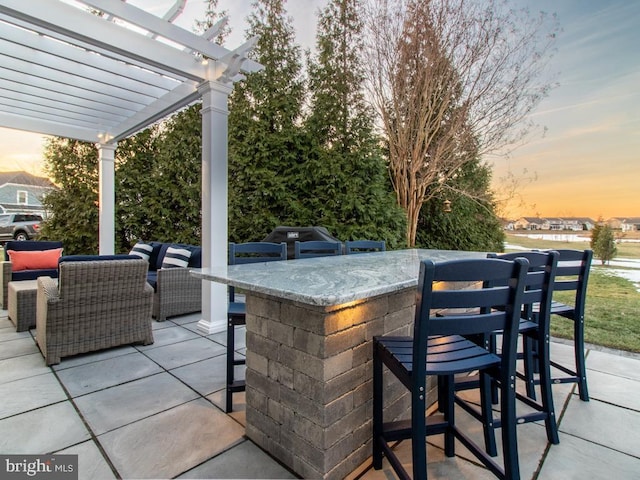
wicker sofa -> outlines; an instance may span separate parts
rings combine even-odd
[[[152,321],[153,289],[146,283],[147,263],[137,257],[125,256],[69,256],[60,258],[58,283],[49,276],[38,277],[38,283],[36,314],[36,339],[47,365],[58,364],[63,357],[132,343],[153,344]]]
[[[147,275],[147,281],[154,288],[153,317],[158,321],[164,321],[169,317],[202,311],[202,293],[201,280],[196,278],[189,273],[189,268],[201,268],[202,251],[200,246],[152,241],[150,242],[138,242],[134,247],[131,254],[140,256],[148,261],[149,269]],[[167,268],[167,253],[170,249],[185,250],[189,252],[187,263],[183,268]],[[146,251],[139,247],[146,247]]]
[[[63,246],[62,242],[54,241],[10,241],[5,244],[3,261],[1,263],[1,275],[0,280],[2,283],[0,290],[2,297],[2,310],[8,310],[8,283],[12,281],[30,280],[34,280],[41,276],[46,275],[56,279],[58,273],[57,266],[57,257],[51,265],[45,265],[39,266],[34,258],[29,261],[35,268],[25,268],[15,269],[10,257],[10,252],[30,252],[34,255],[40,252],[56,250],[59,258]]]

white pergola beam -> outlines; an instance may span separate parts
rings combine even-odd
[[[49,92],[49,95],[54,95],[70,96],[92,102],[101,103],[133,112],[139,111],[146,104],[134,102],[129,99],[124,99],[116,97],[97,91],[88,91],[72,85],[65,85],[49,79],[30,75],[11,70],[4,70],[3,76],[5,81],[14,83],[20,85],[30,86],[37,90]]]
[[[119,99],[125,102],[136,105],[146,105],[154,101],[156,95],[161,95],[166,92],[158,92],[154,94],[138,85],[136,90],[112,83],[98,75],[92,78],[84,75],[81,65],[77,74],[41,65],[18,58],[10,58],[6,56],[0,56],[0,68],[12,68],[15,73],[28,76],[30,84],[36,79],[42,79],[47,85],[56,84],[59,92],[65,92],[70,88],[76,91],[88,92],[102,96],[107,96],[113,99]]]
[[[93,118],[97,119],[101,118],[110,123],[120,123],[126,120],[127,116],[122,114],[116,114],[102,110],[100,111],[86,107],[69,104],[62,105],[61,102],[45,98],[28,95],[22,92],[8,91],[0,87],[0,105],[7,105],[16,106],[21,105],[32,111],[39,111],[53,113],[58,112],[64,116],[80,115],[78,118]]]
[[[200,96],[195,85],[191,85],[185,83],[160,98],[153,104],[146,107],[108,132],[114,141],[118,141],[131,135],[148,125],[163,118],[196,101]]]
[[[124,57],[109,57],[84,50],[91,47],[87,44],[80,42],[75,46],[23,30],[29,26],[24,22],[17,22],[13,19],[7,19],[6,16],[0,15],[0,19],[13,20],[12,23],[23,28],[12,28],[8,25],[2,30],[3,38],[7,41],[56,58],[69,61],[78,66],[84,65],[95,68],[100,74],[107,73],[123,81],[131,80],[162,89],[172,89],[179,81],[142,68],[134,68],[124,63]],[[13,46],[8,46],[8,50],[12,50]]]
[[[90,90],[97,88],[114,88],[150,99],[156,96],[163,95],[167,90],[176,86],[180,82],[175,82],[168,88],[162,88],[132,79],[120,77],[112,72],[86,65],[52,55],[0,39],[0,51],[11,52],[11,56],[5,54],[0,59],[0,67],[12,68],[23,72],[41,76],[45,74],[49,78],[74,85],[81,88],[86,88]],[[55,74],[56,78],[50,77],[51,72]]]
[[[99,17],[90,13],[60,2],[56,2],[56,8],[51,8],[50,0],[4,0],[0,6],[0,12],[27,22],[43,29],[43,33],[58,33],[69,39],[77,40],[106,51],[110,51],[160,70],[196,81],[205,77],[204,68],[192,55],[112,23],[105,21]]]
[[[178,16],[182,14],[186,5],[186,0],[176,0],[174,4],[163,16],[162,19],[168,22],[173,22]]]
[[[46,135],[59,136],[93,143],[97,141],[96,131],[92,129],[85,129],[72,125],[68,125],[57,122],[50,122],[2,112],[0,112],[0,126],[7,128],[27,131]]]
[[[48,99],[55,102],[63,111],[67,109],[67,104],[74,107],[89,108],[100,116],[102,112],[106,112],[115,115],[128,117],[136,113],[130,109],[130,105],[120,106],[95,101],[91,99],[69,95],[65,93],[56,92],[30,85],[18,82],[0,79],[0,88],[6,95],[25,94],[33,97],[37,101]]]
[[[19,105],[17,106],[12,106],[7,103],[3,105],[2,111],[6,113],[11,113],[17,115],[22,115],[29,119],[29,117],[48,122],[57,122],[61,124],[71,125],[96,131],[96,130],[109,131],[109,125],[102,120],[98,119],[91,120],[84,117],[76,118],[66,115],[62,115],[55,113],[46,112],[42,110],[34,111]]]
[[[200,52],[203,56],[215,60],[222,59],[229,51],[222,46],[209,42],[207,39],[190,32],[165,21],[147,12],[125,2],[115,2],[111,0],[83,0],[84,3],[111,15],[124,20],[166,39],[184,46],[196,52]],[[254,62],[248,62],[245,68],[261,68]]]

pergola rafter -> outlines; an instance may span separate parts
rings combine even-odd
[[[258,71],[262,66],[246,57],[255,42],[254,38],[232,51],[211,41],[225,24],[223,19],[200,36],[171,23],[183,11],[186,0],[177,0],[162,19],[121,0],[77,0],[73,2],[57,0],[3,0],[0,4],[0,126],[97,143],[100,161],[100,230],[99,235],[100,253],[112,253],[114,248],[114,159],[117,142],[201,99],[203,103],[203,208],[203,267],[226,263],[227,237],[227,99],[234,81],[242,78],[242,74]],[[224,327],[226,320],[226,289],[206,281],[203,287],[203,319],[199,327],[210,333]]]

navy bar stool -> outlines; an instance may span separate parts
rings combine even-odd
[[[426,435],[444,434],[445,456],[455,456],[455,439],[459,441],[498,478],[516,480],[520,478],[517,448],[515,404],[515,373],[518,332],[528,261],[521,258],[511,261],[485,258],[450,261],[436,264],[428,260],[421,262],[413,337],[382,336],[373,338],[373,467],[380,470],[385,455],[399,478],[410,478],[391,446],[399,440],[411,439],[413,479],[427,479]],[[504,466],[499,465],[479,446],[456,425],[454,412],[455,402],[455,375],[476,370],[480,372],[480,386],[484,391],[482,398],[489,399],[492,379],[499,385],[501,405],[500,414]],[[383,365],[387,368],[411,394],[411,421],[385,422],[383,417],[385,386],[383,379]],[[426,375],[435,375],[442,379],[439,400],[443,413],[424,418],[427,406]],[[503,331],[500,356],[466,339],[466,335],[487,335],[497,330]],[[447,282],[472,282],[480,284],[478,289],[451,290]],[[482,404],[484,424],[493,421],[490,400]],[[440,309],[463,309],[465,313],[440,316],[434,314]]]
[[[229,296],[228,311],[227,338],[226,377],[226,413],[232,412],[233,406],[232,394],[236,392],[245,391],[245,382],[241,380],[235,380],[234,366],[246,364],[245,358],[235,358],[235,328],[246,324],[246,303],[236,301],[234,287],[228,287]],[[278,243],[260,242],[249,242],[240,244],[229,243],[229,256],[228,261],[229,265],[279,261],[287,259],[287,242]]]

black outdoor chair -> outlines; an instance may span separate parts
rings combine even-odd
[[[235,380],[234,366],[246,364],[244,357],[236,359],[235,352],[235,327],[246,325],[246,303],[236,301],[234,287],[228,287],[229,296],[228,313],[227,338],[226,377],[226,413],[233,411],[233,402],[232,397],[233,393],[245,391],[245,380]],[[229,243],[229,265],[287,260],[287,243],[250,242],[241,244]]]
[[[559,438],[553,400],[549,356],[550,337],[549,330],[551,301],[559,254],[555,251],[545,252],[534,252],[528,251],[498,255],[490,254],[488,258],[496,258],[504,260],[514,260],[518,258],[526,258],[529,263],[529,268],[527,273],[519,329],[523,343],[523,353],[516,357],[524,359],[524,374],[516,374],[526,382],[526,396],[516,392],[516,398],[534,411],[524,414],[516,415],[518,424],[544,420],[549,443],[559,444]],[[497,455],[497,450],[494,430],[502,425],[498,418],[484,426],[486,450],[492,456]],[[471,402],[456,394],[456,403],[477,419],[482,420],[483,413]],[[456,391],[480,387],[477,377],[456,379]],[[482,345],[497,353],[496,336],[502,332],[493,332],[489,335],[484,335],[480,340]],[[536,402],[535,383],[540,383],[541,397],[540,402]],[[492,403],[497,403],[497,394],[494,383],[492,394]],[[534,370],[540,373],[539,381],[534,381]],[[534,349],[537,353],[535,360],[533,354]],[[490,399],[481,399],[481,403]],[[537,312],[534,317],[534,307]]]
[[[386,250],[386,244],[384,241],[364,240],[357,240],[353,241],[345,241],[345,250],[346,254],[353,254],[373,252]]]
[[[576,292],[572,304],[567,304],[552,300],[550,315],[558,315],[573,321],[574,333],[574,348],[575,370],[550,359],[551,366],[565,373],[567,377],[554,377],[551,383],[577,383],[580,400],[589,401],[585,359],[584,333],[585,307],[589,274],[593,255],[592,250],[557,250],[560,255],[553,289],[554,292],[569,291]],[[534,314],[539,312],[534,310]]]
[[[392,444],[400,440],[412,439],[413,479],[427,479],[426,435],[444,434],[445,456],[455,456],[455,439],[457,439],[493,473],[501,479],[519,479],[515,408],[515,384],[512,380],[515,374],[519,318],[521,309],[528,263],[526,259],[511,261],[484,258],[451,261],[435,264],[429,260],[421,262],[413,337],[382,336],[373,338],[373,465],[376,470],[382,468],[383,455],[387,457],[395,472],[403,479],[410,478],[392,448]],[[480,371],[480,386],[484,391],[482,398],[489,399],[492,379],[497,381],[501,394],[500,415],[504,465],[500,466],[479,446],[456,425],[454,413],[455,401],[455,374]],[[409,390],[411,397],[411,421],[383,422],[384,393],[383,364]],[[427,406],[426,378],[430,374],[442,379],[439,399],[444,413],[424,418]],[[487,335],[497,330],[503,330],[500,356],[463,337],[469,335]],[[463,290],[452,290],[448,282],[472,282],[479,287]],[[482,404],[483,423],[493,422],[490,400]],[[463,309],[463,314],[440,316],[434,315],[439,309]]]
[[[307,241],[303,242],[295,241],[295,259],[320,257],[325,256],[342,255],[342,245],[340,242],[326,241]]]

